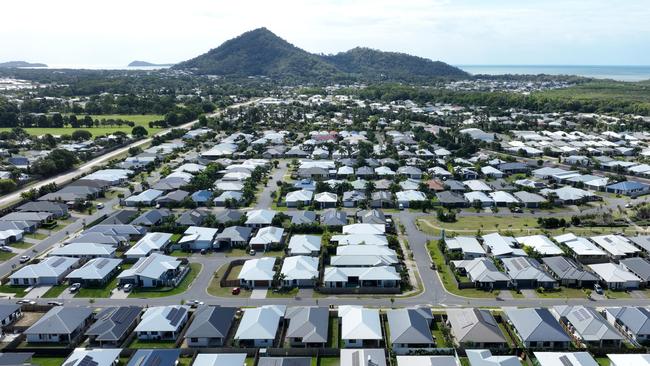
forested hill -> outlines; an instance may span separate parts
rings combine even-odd
[[[385,52],[368,48],[358,47],[348,51],[329,56],[324,56],[325,59],[335,65],[338,69],[350,74],[358,75],[365,78],[376,79],[397,79],[408,80],[414,77],[467,77],[468,75],[465,71],[440,61],[436,61],[403,53],[391,52]]]
[[[198,74],[211,74],[240,77],[265,75],[272,78],[307,80],[311,81],[352,79],[361,80],[382,80],[405,81],[443,77],[465,77],[469,75],[464,71],[439,61],[435,61],[402,53],[386,52],[364,48],[356,48],[349,51],[327,56],[313,54],[294,46],[265,28],[259,28],[227,41],[220,46],[200,56],[175,65],[172,69],[190,70]]]

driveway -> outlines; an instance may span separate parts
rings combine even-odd
[[[254,289],[251,294],[250,299],[264,299],[266,298],[268,289],[264,289]]]
[[[24,298],[31,299],[35,299],[40,298],[53,286],[36,286],[31,289],[24,297]]]
[[[128,298],[129,294],[129,293],[124,291],[121,289],[114,289],[111,294],[110,299],[124,299]]]
[[[58,299],[73,299],[76,294],[76,292],[70,292],[68,288],[66,288],[58,297]]]

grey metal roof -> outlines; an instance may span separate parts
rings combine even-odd
[[[430,324],[432,317],[429,309],[421,308],[419,309],[403,309],[389,310],[387,314],[390,332],[391,343],[420,344],[434,343],[433,337],[430,328]]]
[[[622,340],[624,337],[599,313],[595,309],[582,306],[583,305],[574,306],[562,305],[553,307],[554,311],[558,313],[560,317],[565,319],[572,324],[575,329],[582,339],[586,341],[615,340]]]
[[[224,231],[216,235],[216,239],[219,240],[228,239],[232,241],[248,241],[252,233],[252,229],[248,227],[238,226],[232,226],[224,229]]]
[[[34,353],[24,352],[16,352],[12,353],[6,352],[2,352],[4,353],[0,353],[0,366],[22,366],[28,364]]]
[[[542,259],[545,265],[561,279],[585,281],[598,281],[598,278],[594,274],[583,269],[576,263],[573,260],[563,256],[556,256],[554,257],[546,257]]]
[[[243,212],[238,210],[228,209],[221,211],[215,213],[215,221],[219,223],[223,223],[236,222],[240,220],[242,216],[244,216]]]
[[[92,315],[92,309],[88,307],[79,307],[59,306],[51,309],[23,333],[28,334],[70,334],[80,327],[88,317]]]
[[[464,308],[462,309],[451,309],[447,310],[448,320],[451,326],[451,331],[455,339],[460,343],[466,343],[470,342],[479,343],[505,343],[506,341],[504,336],[495,319],[489,310],[470,308]]]
[[[258,361],[258,366],[311,366],[311,357],[260,357]]]
[[[180,355],[180,349],[139,349],[131,358],[126,366],[176,366],[176,362]]]
[[[284,318],[291,320],[285,337],[291,338],[301,338],[303,343],[326,343],[328,339],[328,332],[329,310],[325,307],[294,307],[288,308]]]
[[[0,320],[5,319],[12,314],[21,309],[21,306],[17,304],[0,304]]]
[[[117,341],[123,338],[125,335],[137,321],[141,312],[141,308],[136,306],[123,306],[121,307],[111,307],[102,309],[97,315],[95,321],[86,332],[86,336],[96,336],[95,340],[102,341]]]
[[[154,210],[147,211],[143,213],[131,222],[132,225],[143,225],[148,226],[155,225],[161,222],[163,219],[171,214],[170,210],[164,209],[152,209]]]
[[[182,225],[192,226],[197,225],[201,225],[207,216],[206,212],[202,210],[191,210],[182,213],[176,221],[177,224]]]
[[[195,312],[193,320],[185,334],[185,338],[201,338],[206,337],[210,338],[214,337],[225,338],[228,334],[233,322],[237,309],[233,307],[205,306],[200,306]]]
[[[558,322],[547,308],[523,308],[519,309],[513,308],[504,308],[504,313],[510,321],[524,342],[542,342],[546,341],[555,342],[569,342],[570,338]]]
[[[78,278],[86,280],[103,280],[116,268],[121,264],[122,260],[117,258],[96,258],[87,262],[81,267],[69,273],[66,277],[68,279],[76,279]]]
[[[536,259],[525,257],[515,257],[511,258],[501,258],[504,265],[509,276],[514,280],[535,280],[539,282],[556,282],[556,280],[543,270],[541,268],[538,261]]]
[[[321,215],[321,223],[328,226],[341,226],[347,224],[347,212],[333,209],[325,210]]]
[[[605,312],[610,314],[622,324],[626,326],[634,335],[650,335],[650,310],[644,307],[614,307],[612,308],[606,308]]]
[[[291,212],[287,212],[287,213],[291,218],[291,223],[299,225],[300,224],[310,224],[316,222],[316,213],[313,211],[293,211]]]
[[[646,282],[650,280],[650,262],[644,258],[638,257],[631,257],[633,258],[621,259],[620,264],[624,265],[630,272],[634,273],[637,277],[641,278],[641,280]]]

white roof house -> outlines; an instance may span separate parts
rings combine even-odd
[[[476,238],[472,237],[462,236],[457,236],[459,237],[447,238],[445,239],[445,243],[449,251],[458,251],[462,252],[465,258],[473,258],[487,255],[486,254],[485,251]]]
[[[547,237],[543,235],[533,235],[529,236],[516,237],[516,239],[521,245],[529,247],[533,249],[540,254],[544,256],[561,255],[565,253]]]
[[[214,240],[218,232],[218,229],[206,227],[194,226],[189,226],[184,233],[184,236],[180,239],[178,243],[182,245],[184,244],[188,245],[193,249],[206,249],[212,246]]]
[[[96,258],[88,261],[81,267],[70,272],[66,277],[68,279],[73,279],[94,280],[98,281],[106,279],[108,275],[120,265],[123,259],[113,258]]]
[[[118,279],[127,279],[136,278],[154,280],[159,280],[168,271],[177,269],[182,264],[177,258],[157,253],[153,253],[147,257],[140,257],[136,263],[131,268],[123,270],[118,276]]]
[[[338,307],[338,315],[341,319],[341,338],[346,341],[353,340],[380,340],[383,338],[378,309],[370,309],[359,306],[346,305]]]
[[[148,189],[136,195],[129,197],[125,199],[125,204],[128,206],[134,206],[140,204],[152,204],[156,199],[164,194],[164,192],[160,190],[152,189]]]
[[[385,225],[377,224],[368,224],[356,223],[358,224],[344,225],[342,228],[342,234],[372,234],[381,235],[385,234],[386,229]]]
[[[559,243],[563,244],[570,248],[577,256],[607,256],[607,253],[595,245],[594,243],[583,237],[579,237],[572,233],[568,233],[554,237],[553,239]]]
[[[288,247],[290,255],[311,255],[320,251],[321,245],[321,237],[317,235],[293,235],[288,243]]]
[[[396,256],[396,251],[386,246],[362,245],[349,245],[347,246],[338,246],[336,249],[336,255],[342,256],[351,255],[375,255]]]
[[[440,355],[432,356],[426,355],[410,356],[401,356],[396,356],[397,366],[457,366],[461,363],[455,356],[445,355]]]
[[[259,210],[251,210],[246,213],[247,219],[245,223],[249,226],[258,226],[271,225],[274,218],[276,214],[276,212],[272,210],[267,210],[261,209]]]
[[[48,256],[59,256],[81,258],[112,257],[115,256],[116,249],[113,245],[105,244],[88,243],[78,242],[74,242],[54,249],[48,253]]]
[[[291,256],[285,258],[280,272],[285,275],[285,281],[311,280],[318,277],[318,268],[319,260],[317,257],[305,256]]]
[[[328,283],[347,283],[350,277],[358,278],[359,281],[400,281],[400,276],[392,266],[376,266],[374,267],[326,267],[323,276],[323,282]]]
[[[266,249],[269,245],[281,242],[284,233],[284,229],[282,228],[271,226],[265,226],[267,227],[260,228],[254,237],[251,239],[249,244],[253,247],[254,246],[264,246]]]
[[[197,354],[192,366],[246,366],[246,353],[234,353],[228,354],[224,353],[218,354],[200,353],[202,354]]]
[[[395,192],[396,199],[398,203],[406,203],[411,202],[426,201],[427,199],[426,195],[423,192],[415,190],[407,190],[403,191]]]
[[[338,199],[337,195],[335,193],[327,192],[323,192],[316,194],[314,197],[314,201],[321,203],[337,203]]]
[[[53,257],[48,257],[35,264],[29,264],[19,269],[9,276],[13,284],[17,285],[38,284],[46,283],[55,284],[79,262],[78,258],[61,257],[51,256]]]
[[[114,366],[122,350],[113,348],[97,349],[76,348],[73,352],[63,363],[63,365],[70,366],[86,366],[90,365],[95,366]]]
[[[371,234],[350,234],[346,235],[334,235],[330,238],[332,242],[336,242],[339,246],[352,245],[369,245],[386,246],[388,245],[388,241],[387,237],[383,235]]]
[[[495,192],[490,192],[489,195],[493,200],[495,203],[500,204],[514,204],[519,203],[519,200],[511,194],[507,192],[503,191],[493,191]]]
[[[565,366],[569,365],[574,366],[598,366],[598,364],[588,352],[533,352],[540,366]]]
[[[263,258],[247,260],[244,264],[238,276],[238,279],[246,281],[271,281],[273,278],[275,273],[273,269],[276,259],[273,257],[265,257]]]
[[[621,266],[613,263],[603,263],[599,264],[592,264],[588,266],[601,280],[605,282],[609,288],[618,289],[638,288],[641,281],[638,277]]]
[[[490,233],[482,236],[483,241],[486,246],[490,248],[490,252],[493,256],[497,257],[510,256],[526,256],[525,250],[518,248],[518,242],[512,237],[504,236],[498,233]]]
[[[471,366],[522,366],[517,356],[493,356],[489,350],[466,350],[466,354]]]
[[[485,193],[481,191],[471,191],[473,192],[468,192],[464,193],[464,196],[467,201],[473,204],[476,200],[480,202],[482,206],[491,206],[495,203],[493,199]]]
[[[624,257],[635,254],[641,251],[640,249],[633,244],[626,238],[622,236],[618,235],[611,234],[609,235],[596,236],[589,238],[608,253],[611,257],[618,258]]]
[[[608,354],[607,356],[610,361],[610,366],[628,366],[632,365],[637,366],[650,366],[650,354],[631,354]]]
[[[313,191],[302,189],[304,190],[300,190],[289,192],[286,196],[285,200],[288,205],[294,205],[299,203],[308,204],[311,202],[314,195]]]
[[[480,180],[466,180],[468,181],[463,181],[463,184],[468,187],[471,191],[478,191],[489,192],[493,190],[491,187],[484,182]]]
[[[242,317],[238,328],[234,337],[235,340],[271,340],[275,339],[279,325],[285,314],[286,306],[282,305],[266,305],[260,307],[244,309],[244,313]]]
[[[146,256],[150,254],[150,253],[163,251],[165,247],[169,244],[171,240],[172,234],[168,233],[156,232],[154,233],[148,233],[138,241],[135,245],[125,252],[125,255],[130,258],[137,258]]]
[[[167,305],[147,308],[143,314],[140,321],[134,330],[137,332],[177,332],[184,325],[188,318],[189,310],[189,306],[177,305]]]

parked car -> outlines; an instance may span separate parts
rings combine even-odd
[[[126,292],[130,292],[132,290],[133,286],[132,284],[125,284],[122,288],[123,291]]]
[[[69,292],[74,293],[72,292],[77,292],[81,287],[81,283],[73,283],[69,288]]]
[[[105,207],[103,203],[97,203],[96,208],[99,209],[103,209]]]
[[[16,301],[16,304],[24,304],[35,305],[36,303],[36,301],[24,299],[23,299]]]
[[[12,251],[12,249],[6,246],[0,246],[0,251],[5,252],[11,253]]]
[[[62,306],[63,304],[62,302],[56,301],[50,301],[46,304],[54,306]]]
[[[189,307],[195,308],[201,305],[204,305],[204,303],[203,301],[195,300],[189,300],[187,304],[191,306]]]
[[[239,287],[236,287],[232,289],[231,294],[234,295],[239,295],[241,290],[240,289]]]
[[[602,295],[603,293],[603,291],[602,287],[598,284],[594,284],[594,291],[598,294]]]
[[[19,260],[20,263],[25,263],[29,261],[30,259],[31,261],[31,257],[26,255],[22,255]]]

